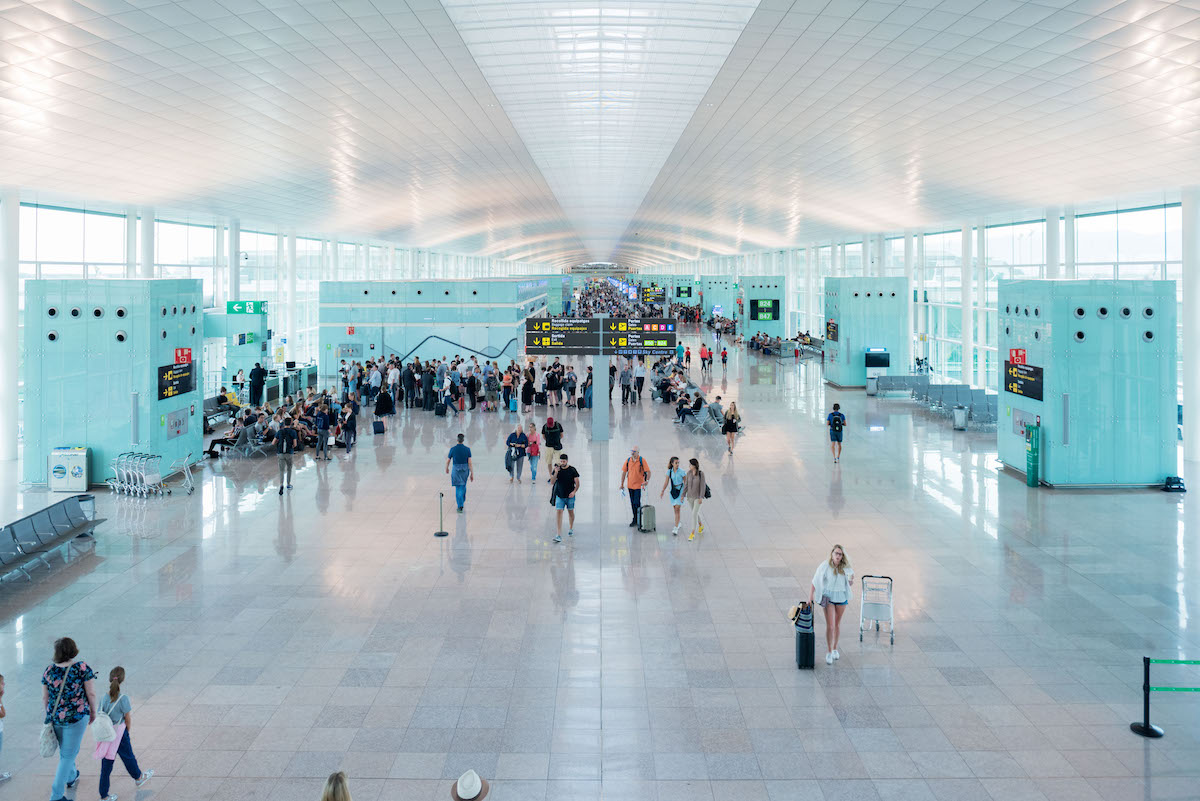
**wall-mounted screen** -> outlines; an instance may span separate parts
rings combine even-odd
[[[755,321],[774,321],[780,319],[780,301],[777,299],[768,300],[756,299],[751,299],[751,319]]]
[[[676,286],[676,298],[692,298],[692,287],[688,286]]]
[[[865,368],[885,368],[890,366],[890,354],[886,352],[867,352],[865,355]]]

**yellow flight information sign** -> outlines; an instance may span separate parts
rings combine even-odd
[[[526,353],[530,355],[564,355],[575,354],[584,355],[596,353],[600,346],[600,335],[599,320],[594,318],[577,318],[554,317],[526,319],[525,342]]]
[[[158,399],[162,400],[193,391],[194,385],[193,363],[179,365],[175,364],[160,367],[158,377]]]
[[[526,320],[525,349],[528,355],[620,355],[625,356],[670,355],[675,351],[677,321],[673,319],[647,318],[538,318]]]

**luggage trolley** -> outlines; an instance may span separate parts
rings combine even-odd
[[[861,579],[860,622],[860,642],[863,641],[864,624],[874,622],[876,631],[880,631],[880,623],[885,622],[889,625],[890,641],[894,646],[894,625],[893,580],[887,576],[863,575]]]
[[[178,473],[182,474],[183,481],[181,488],[185,489],[187,494],[190,495],[194,492],[195,486],[194,480],[191,471],[192,453],[190,452],[185,456],[174,460],[168,468],[167,476],[173,476]],[[165,493],[171,495],[171,489],[167,488]]]

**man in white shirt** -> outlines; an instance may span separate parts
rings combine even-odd
[[[398,395],[400,384],[400,370],[397,364],[393,362],[388,372],[387,380],[388,382],[388,389],[392,397],[394,404],[398,402]]]

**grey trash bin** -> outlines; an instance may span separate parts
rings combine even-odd
[[[953,419],[953,427],[957,430],[966,430],[967,426],[968,408],[961,405],[957,405],[952,409]]]
[[[869,396],[875,396],[878,392],[878,378],[875,376],[866,377],[866,394]]]

